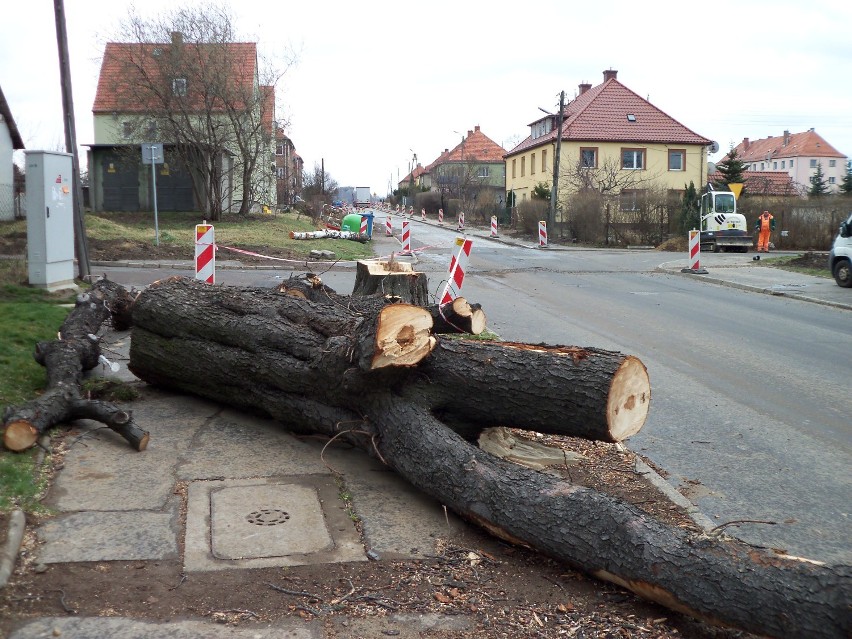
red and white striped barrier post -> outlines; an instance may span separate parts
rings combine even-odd
[[[421,211],[421,219],[422,221],[426,221],[426,213],[425,208],[422,208]]]
[[[472,239],[458,237],[455,241],[458,250],[451,260],[449,271],[449,277],[441,296],[440,305],[444,305],[451,302],[459,296],[462,286],[463,281],[472,244]]]
[[[386,217],[386,225],[385,223],[386,231],[386,236],[388,236],[389,237],[393,235],[392,222],[392,217],[389,213]]]
[[[368,230],[368,226],[367,217],[365,216],[361,216],[360,225],[360,234],[362,235],[366,235]]]
[[[546,221],[539,221],[539,248],[547,248],[547,232]]]
[[[498,237],[498,224],[497,217],[492,215],[491,220],[491,231],[490,236],[493,237]]]
[[[461,231],[464,230],[464,223],[465,225],[464,216],[464,212],[460,212],[458,217],[458,221],[457,230]]]
[[[414,214],[414,208],[412,204],[409,208],[409,213],[408,211],[409,217],[413,218]]]
[[[402,253],[411,253],[411,243],[410,220],[403,220],[402,225]]]
[[[196,273],[195,278],[210,284],[215,284],[215,244],[214,229],[213,225],[206,224],[206,219],[203,224],[196,225],[195,230],[195,261]]]
[[[438,223],[442,225],[444,221],[444,213],[442,208],[441,207],[438,211]]]
[[[689,231],[689,240],[688,244],[689,248],[689,267],[682,269],[682,272],[689,272],[697,274],[706,274],[709,272],[700,266],[700,231],[694,229]]]

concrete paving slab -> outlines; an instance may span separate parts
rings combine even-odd
[[[355,512],[360,518],[367,548],[378,554],[381,559],[395,559],[414,558],[434,554],[438,539],[457,534],[470,526],[444,509],[440,502],[418,490],[394,471],[361,450],[330,446],[324,453],[324,460],[341,475],[346,488],[350,494]]]
[[[83,512],[60,516],[45,523],[37,529],[38,536],[43,543],[37,552],[38,562],[46,563],[150,560],[173,559],[178,558],[177,506],[172,512]]]
[[[225,626],[220,624],[196,621],[172,621],[160,623],[117,617],[79,618],[51,617],[30,621],[22,625],[11,634],[10,639],[42,639],[46,637],[61,637],[65,639],[159,639],[165,637],[176,639],[324,639],[326,635],[319,622],[306,622],[302,620],[286,620],[270,624],[243,624],[238,627]]]
[[[338,487],[332,475],[319,475],[283,476],[265,478],[206,481],[194,481],[188,486],[184,563],[184,571],[210,571],[237,568],[241,569],[361,561],[367,560],[361,540],[338,495]],[[217,515],[213,510],[213,492],[228,488],[248,488],[258,494],[266,494],[270,486],[276,488],[267,494],[276,494],[278,487],[313,490],[317,496],[323,516],[322,526],[327,531],[332,543],[314,551],[275,556],[258,556],[233,559],[220,557],[215,554],[211,541],[216,534],[213,522]],[[234,516],[248,517],[268,506],[260,506],[256,500],[239,506],[233,505]],[[225,553],[240,554],[234,550],[239,546],[235,540],[225,544]],[[262,554],[267,551],[254,549],[253,553]],[[278,513],[269,513],[269,517],[276,517]],[[222,508],[227,510],[231,506],[223,504]],[[247,529],[237,528],[236,534]],[[272,506],[269,510],[277,510],[279,506]],[[314,531],[310,530],[304,534],[313,535]],[[251,540],[244,540],[244,544],[249,545]],[[233,496],[247,493],[235,492]],[[231,534],[226,530],[222,534]],[[288,512],[287,508],[279,509]]]
[[[162,508],[172,494],[176,477],[175,466],[191,445],[193,433],[199,429],[219,410],[215,405],[187,397],[163,396],[128,405],[137,424],[152,435],[147,450],[140,453],[132,449],[125,440],[97,422],[82,420],[76,424],[84,433],[69,448],[65,456],[63,471],[57,475],[45,503],[52,508],[63,512],[87,510],[111,511],[156,510]]]
[[[333,548],[333,542],[326,527],[318,493],[314,488],[293,483],[222,487],[211,491],[211,542],[213,555],[219,559],[249,559],[315,553]]]
[[[201,428],[193,439],[190,454],[185,455],[177,471],[178,478],[185,480],[210,479],[226,477],[230,478],[327,473],[327,469],[320,459],[319,451],[306,445],[285,431],[281,425],[272,420],[244,414],[233,410],[225,409]]]

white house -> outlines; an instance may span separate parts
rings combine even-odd
[[[14,186],[13,151],[24,149],[24,145],[5,96],[0,87],[0,220],[13,220],[15,211],[14,206]]]

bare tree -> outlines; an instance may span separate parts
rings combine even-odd
[[[242,42],[235,32],[235,22],[228,8],[211,4],[176,9],[147,20],[132,10],[121,26],[121,80],[115,83],[122,112],[135,115],[125,135],[140,142],[151,142],[156,137],[169,145],[170,150],[191,172],[196,197],[212,220],[219,219],[225,205],[231,201],[235,189],[241,186],[242,198],[240,213],[247,213],[255,196],[273,193],[274,131],[274,88],[284,73],[267,62],[261,70],[255,44]]]

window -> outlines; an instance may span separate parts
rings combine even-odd
[[[187,96],[187,78],[176,78],[172,80],[172,86],[173,94],[177,96]]]
[[[829,167],[835,167],[836,165],[836,160],[832,159],[830,159],[829,162]]]
[[[622,149],[622,169],[631,170],[639,170],[644,169],[644,163],[645,149]]]
[[[640,189],[633,190],[625,189],[620,194],[620,210],[625,211],[639,211],[641,208],[641,199],[645,196],[645,191]]]
[[[760,169],[762,172],[765,168],[765,165],[762,161],[760,165]]]
[[[778,166],[778,165],[777,161],[773,161],[773,167],[772,165],[773,170],[777,170]]]
[[[793,168],[794,164],[794,160],[792,158],[789,162],[789,167],[792,168]]]
[[[516,159],[512,159],[512,177],[513,179],[517,177],[516,174]]]
[[[817,160],[815,159],[811,159],[810,162],[810,168],[816,168],[817,164]]]
[[[276,155],[281,156],[285,155],[284,154],[284,146],[283,144],[279,144],[277,145],[276,146]]]
[[[597,163],[598,149],[595,147],[580,147],[580,162],[582,168],[597,168]]]
[[[122,133],[124,138],[130,138],[132,135],[132,126],[131,122],[127,121],[122,121]]]
[[[784,169],[785,169],[785,162],[783,159],[781,162],[781,168]]]
[[[521,160],[521,177],[524,177],[525,175],[525,157],[522,157]]]
[[[489,176],[489,166],[486,165],[482,165],[478,167],[477,177],[480,178],[488,178]]]
[[[828,179],[828,183],[831,184],[835,184],[835,177],[829,177]]]
[[[533,175],[536,173],[535,154],[536,153],[532,153],[531,156],[531,164],[530,162],[531,168],[531,175]]]
[[[285,168],[283,167],[277,167],[276,170],[276,177],[279,179],[285,179]]]
[[[670,149],[668,153],[668,171],[685,171],[685,150],[672,150]]]
[[[543,148],[541,158],[541,170],[542,172],[546,172],[547,168],[547,150]]]

